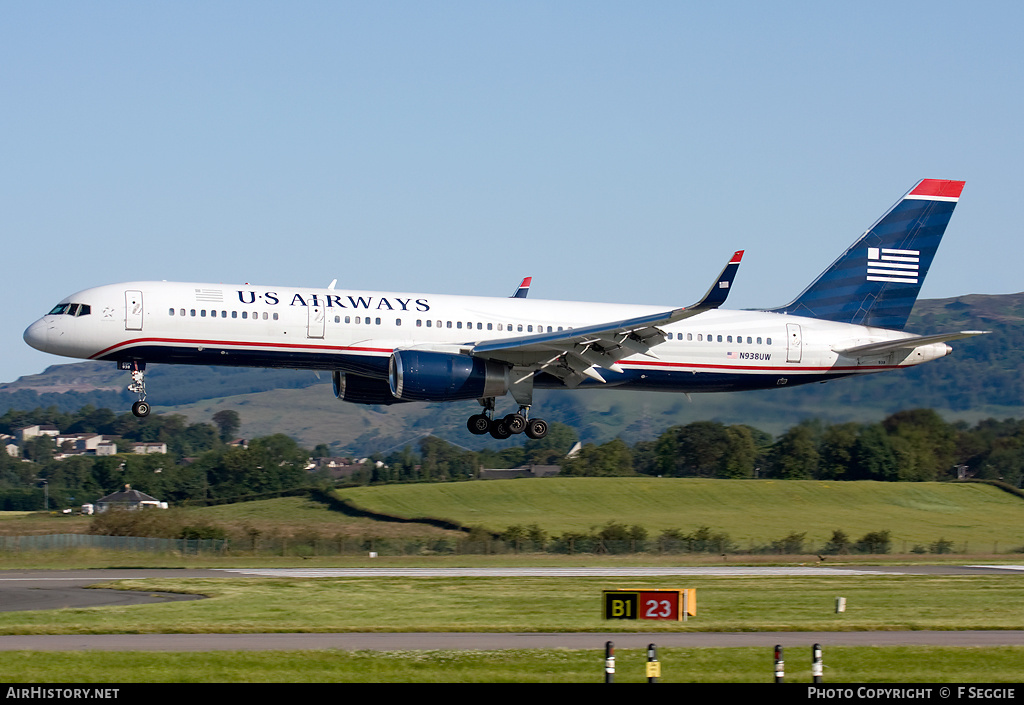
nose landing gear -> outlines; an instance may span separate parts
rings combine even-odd
[[[143,418],[149,415],[151,411],[151,407],[146,400],[145,373],[145,363],[137,361],[131,361],[127,362],[118,362],[119,369],[130,371],[132,380],[128,387],[128,390],[139,395],[139,400],[132,405],[132,412],[136,417]]]

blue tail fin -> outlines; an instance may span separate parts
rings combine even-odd
[[[803,292],[791,304],[770,311],[828,320],[902,330],[912,309],[965,182],[926,179],[921,181],[887,212]]]

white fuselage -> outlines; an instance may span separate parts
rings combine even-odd
[[[664,311],[667,307],[526,299],[196,283],[131,282],[88,289],[69,296],[50,314],[42,317],[25,331],[25,340],[36,349],[80,359],[337,370],[378,378],[386,378],[389,358],[397,349],[420,349],[460,353],[477,343],[565,330]],[[607,386],[668,391],[724,391],[786,386],[914,365],[949,354],[950,346],[939,342],[902,350],[848,357],[833,351],[908,337],[902,332],[770,312],[713,310],[662,327],[668,338],[648,355],[634,355],[620,360],[621,372],[602,372]],[[560,386],[556,380],[538,378],[538,386]]]

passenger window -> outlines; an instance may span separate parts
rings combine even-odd
[[[727,341],[725,342],[731,343],[733,342],[733,338],[730,334],[728,337],[727,335]],[[721,337],[719,337],[719,340],[721,340]]]
[[[400,319],[396,319],[396,321],[395,325],[397,326],[401,326],[402,324],[402,320]]]
[[[169,310],[169,314],[170,316],[174,316],[175,314],[175,309],[171,308]]]
[[[231,313],[231,318],[233,319],[237,319],[238,315],[237,311],[234,311],[234,309]]]
[[[248,312],[246,311],[242,311],[241,315],[242,319],[247,319],[248,317]]]
[[[430,327],[432,326],[432,322],[431,320],[427,320],[426,323],[426,327]]]
[[[493,324],[491,323],[487,323],[487,330],[493,330]]]
[[[375,324],[377,325],[381,325],[381,317],[380,319],[379,317],[375,319]]]
[[[462,322],[460,321],[458,321],[456,325],[457,329],[462,329]]]
[[[723,342],[722,337],[722,335],[718,335],[717,338],[717,342]]]
[[[769,346],[773,345],[772,344],[772,340],[771,338],[767,338],[766,340],[766,344]]]
[[[757,337],[756,342],[759,345],[763,344],[762,343],[762,339],[761,337]]]

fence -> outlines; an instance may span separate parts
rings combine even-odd
[[[171,552],[186,554],[215,553],[240,555],[311,556],[364,556],[371,552],[381,556],[492,555],[525,553],[610,555],[623,554],[671,555],[719,554],[738,555],[802,555],[815,553],[814,548],[802,547],[790,550],[761,546],[740,547],[734,544],[669,540],[639,540],[617,541],[582,535],[555,537],[540,543],[523,540],[482,539],[478,537],[399,539],[318,534],[311,532],[297,535],[258,534],[227,539],[178,539],[70,534],[18,536],[0,536],[0,553],[57,549],[90,548],[130,551]],[[972,553],[968,544],[927,549],[902,542],[893,547],[898,553]],[[852,550],[841,553],[890,553],[890,546],[872,551]],[[1022,552],[1022,548],[1003,548],[1004,552]],[[975,553],[986,553],[988,546],[981,549],[975,548]],[[1000,552],[997,544],[992,546],[992,553]]]
[[[80,548],[91,548],[130,551],[175,552],[186,554],[197,554],[203,552],[222,552],[227,549],[227,541],[219,539],[175,539],[143,537],[106,536],[83,534],[51,534],[53,535],[0,536],[0,551],[12,552]]]

